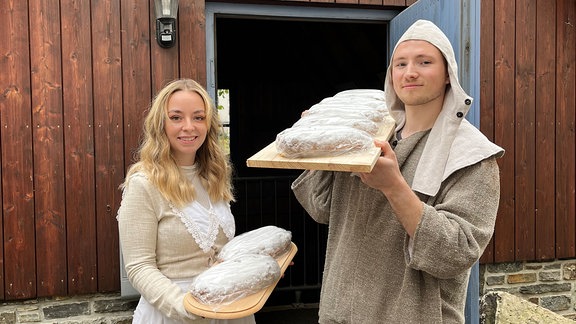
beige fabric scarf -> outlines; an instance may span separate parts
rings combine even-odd
[[[402,42],[409,40],[424,40],[437,47],[446,59],[450,81],[450,85],[447,89],[443,107],[432,129],[416,170],[412,186],[412,190],[431,196],[435,196],[440,187],[442,181],[455,171],[476,163],[491,156],[501,157],[504,153],[503,149],[489,141],[484,135],[464,118],[471,106],[473,99],[462,88],[458,80],[458,69],[452,45],[444,33],[432,22],[424,20],[418,20],[407,30],[399,40],[394,49]],[[405,125],[405,107],[394,91],[392,84],[392,64],[387,71],[385,86],[385,99],[392,116],[396,121],[398,131]]]

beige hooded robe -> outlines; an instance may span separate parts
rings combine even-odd
[[[299,202],[317,222],[329,224],[329,231],[319,313],[321,323],[463,323],[465,300],[470,268],[479,259],[492,236],[500,196],[499,173],[496,157],[503,155],[503,150],[489,141],[484,135],[463,118],[473,101],[458,84],[457,68],[452,48],[446,36],[431,22],[421,20],[412,25],[399,40],[418,39],[428,41],[440,49],[449,64],[450,85],[441,114],[431,130],[420,132],[401,140],[392,139],[402,174],[424,204],[422,218],[411,240],[394,215],[389,203],[382,193],[363,184],[358,177],[346,172],[306,171],[293,183],[292,188]],[[387,105],[400,130],[405,121],[404,106],[394,93],[389,67],[385,87]]]

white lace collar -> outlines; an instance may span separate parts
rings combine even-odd
[[[192,235],[196,242],[205,253],[209,252],[213,246],[216,240],[219,231],[219,227],[222,227],[224,234],[231,240],[235,234],[235,224],[234,219],[228,204],[222,201],[211,205],[209,210],[196,201],[194,201],[181,210],[170,204],[173,211],[178,215],[190,234]]]
[[[194,167],[181,167],[186,175],[194,185],[198,199],[192,202],[180,209],[170,203],[170,208],[178,215],[190,234],[191,234],[201,249],[206,253],[212,249],[218,235],[220,226],[225,234],[231,240],[235,234],[235,222],[228,203],[221,201],[214,203],[211,202],[205,189],[202,185],[197,176]],[[202,205],[199,201],[201,196],[209,205],[209,209]]]

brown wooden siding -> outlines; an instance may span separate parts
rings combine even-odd
[[[40,0],[36,1],[4,0],[0,5],[0,60],[0,117],[2,229],[0,233],[0,300],[119,291],[119,264],[116,213],[121,199],[118,187],[137,147],[142,119],[154,93],[170,79],[190,76],[205,85],[207,79],[206,68],[204,0],[180,0],[178,32],[180,36],[176,47],[164,49],[155,44],[153,0]],[[494,238],[482,259],[484,263],[576,257],[575,164],[575,47],[576,3],[572,0],[481,0],[481,129],[487,136],[506,149],[506,156],[500,160],[502,180],[501,204]],[[402,9],[416,0],[318,0],[328,5],[353,4]]]
[[[95,196],[96,232],[98,238],[103,233],[110,233],[102,239],[96,239],[96,245],[97,251],[112,251],[118,248],[115,232],[110,230],[117,226],[115,214],[121,198],[119,190],[114,190],[122,180],[124,173],[124,155],[119,153],[124,150],[123,141],[115,140],[123,137],[122,81],[121,38],[119,31],[121,25],[120,2],[93,1],[92,17],[93,73],[101,77],[100,82],[94,82],[94,121],[95,185],[96,191]],[[97,272],[97,291],[113,291],[117,289],[117,279],[119,272],[112,270],[119,266],[119,259],[114,253],[98,253],[96,261],[98,265],[106,265],[110,270]]]
[[[548,165],[555,167],[556,191],[556,235],[557,239],[556,254],[558,258],[566,258],[574,256],[575,252],[576,205],[575,196],[576,187],[575,183],[576,179],[575,161],[576,149],[575,123],[576,89],[576,2],[572,0],[559,1],[557,6],[558,18],[556,22],[556,51],[557,55],[556,68],[556,103],[555,107],[556,119],[556,143],[555,161]]]
[[[62,94],[62,72],[61,39],[53,36],[60,33],[59,7],[55,6],[43,6],[41,2],[29,3],[30,26],[44,26],[30,35],[31,70],[35,72],[31,76],[32,100],[32,122],[34,153],[34,197],[36,248],[35,253],[36,263],[37,296],[66,295],[68,281],[66,260],[66,233],[64,175],[64,162]]]
[[[574,258],[576,241],[575,176],[575,145],[576,74],[575,70],[576,26],[576,2],[569,0],[546,1],[540,0],[481,0],[481,9],[481,129],[487,136],[506,149],[506,155],[500,160],[501,174],[501,201],[494,237],[481,261],[487,263],[520,260],[548,260],[558,258]]]

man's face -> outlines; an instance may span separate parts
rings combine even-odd
[[[446,85],[450,83],[444,58],[440,51],[433,45],[428,42],[419,40],[409,40],[400,43],[397,47],[392,60],[392,78],[394,90],[399,98],[407,106],[420,106],[443,101]]]

